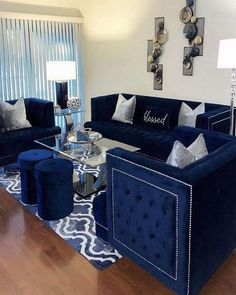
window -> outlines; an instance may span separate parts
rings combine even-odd
[[[0,18],[0,100],[6,100],[17,99],[20,97],[35,97],[54,101],[56,97],[54,82],[48,82],[46,75],[46,61],[61,60],[72,60],[76,61],[77,69],[77,80],[69,81],[69,96],[79,96],[82,101],[82,106],[84,106],[83,83],[82,37],[81,25],[77,23],[49,21],[35,20],[25,20]]]

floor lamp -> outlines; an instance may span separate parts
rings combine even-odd
[[[58,105],[63,109],[67,108],[68,94],[68,80],[75,80],[76,78],[76,69],[75,62],[73,61],[48,61],[47,64],[47,80],[50,81],[55,81],[56,83],[56,93],[57,105]]]
[[[223,69],[232,69],[231,80],[231,90],[230,109],[230,125],[229,134],[231,135],[235,135],[235,122],[234,103],[236,91],[236,39],[226,39],[224,40],[220,40],[219,49],[218,59],[218,63],[217,67]]]

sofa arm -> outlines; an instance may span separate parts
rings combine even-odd
[[[230,115],[230,111],[228,107],[219,107],[213,111],[205,112],[204,114],[198,115],[196,123],[196,127],[198,128],[215,131],[225,133],[229,133]]]
[[[202,158],[198,164],[191,165],[187,168],[191,175],[190,183],[192,183],[192,219],[191,242],[191,264],[190,287],[190,294],[198,294],[200,289],[236,247],[236,184],[235,180],[236,170],[236,144],[232,142],[227,144],[227,147],[223,147],[214,152],[205,162]]]
[[[52,102],[46,100],[34,98],[30,98],[26,109],[27,115],[27,117],[30,122],[32,126],[39,127],[50,128],[55,126],[55,122],[54,111],[53,102]]]

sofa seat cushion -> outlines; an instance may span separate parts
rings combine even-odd
[[[0,135],[0,149],[1,153],[0,158],[4,157],[5,156],[16,154],[20,152],[24,151],[28,149],[32,149],[32,142],[33,140],[42,138],[55,135],[61,132],[59,127],[46,128],[34,127],[30,127],[32,128],[27,128],[2,132]],[[37,146],[35,143],[35,147]]]
[[[165,141],[169,139],[168,132],[163,130],[162,131],[139,124],[126,124],[121,122],[115,121],[108,122],[100,121],[90,122],[85,123],[85,128],[91,128],[96,131],[102,133],[103,137],[108,138],[112,140],[119,141],[137,147],[143,148],[143,147],[147,148],[153,144],[151,143],[157,143],[161,141]]]

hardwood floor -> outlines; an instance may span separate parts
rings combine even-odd
[[[150,275],[128,259],[124,258],[109,268],[103,271],[98,271],[84,258],[45,225],[37,218],[29,213],[0,187],[0,295],[79,295],[127,295],[131,294],[138,295],[145,294],[166,295],[170,295],[174,294]],[[236,294],[236,252],[234,252],[203,289],[200,295],[231,295]]]

